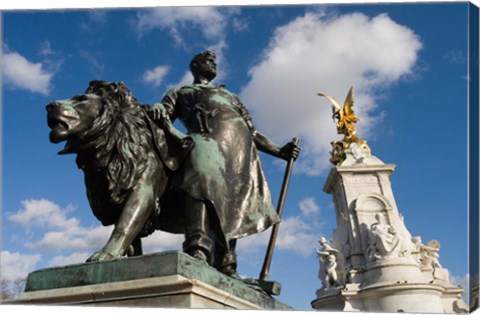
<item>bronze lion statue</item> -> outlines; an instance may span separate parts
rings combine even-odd
[[[113,83],[102,81],[92,81],[84,94],[76,95],[69,99],[51,102],[46,107],[51,142],[56,143],[66,141],[65,148],[58,154],[77,154],[76,164],[83,171],[88,200],[94,215],[105,225],[114,225],[114,229],[108,241],[101,250],[94,253],[87,261],[99,261],[115,259],[127,255],[142,255],[141,237],[147,236],[156,229],[161,229],[160,203],[168,184],[169,176],[178,169],[184,158],[190,151],[194,144],[192,139],[182,134],[170,125],[159,128],[149,117],[145,108],[133,96],[123,82]],[[182,232],[180,227],[177,232]]]

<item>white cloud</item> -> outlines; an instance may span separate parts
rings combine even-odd
[[[168,233],[161,231],[156,231],[148,237],[142,239],[142,244],[144,253],[165,251],[166,250],[182,250],[182,246],[184,239],[183,234],[174,234]]]
[[[319,231],[315,228],[315,224],[312,222],[307,222],[296,216],[292,216],[281,221],[276,243],[275,248],[279,250],[286,250],[294,252],[303,257],[308,257],[312,252],[317,240]],[[238,250],[246,253],[259,250],[265,250],[271,235],[271,229],[264,232],[243,238],[238,243]]]
[[[224,57],[225,52],[228,47],[228,46],[225,41],[225,40],[222,39],[220,40],[214,44],[207,47],[207,50],[213,51],[214,52],[216,56],[217,70],[217,74],[215,79],[216,83],[222,80],[226,77],[227,69],[228,65]]]
[[[54,202],[44,199],[29,199],[21,202],[22,208],[16,212],[8,216],[8,220],[15,223],[28,228],[40,236],[24,244],[25,248],[33,249],[46,253],[54,253],[57,255],[48,262],[49,266],[63,265],[83,262],[94,252],[101,249],[107,242],[113,230],[113,225],[106,227],[102,226],[88,227],[82,226],[79,220],[68,215],[73,211],[73,206],[69,206],[62,208]],[[148,237],[142,239],[144,252],[155,252],[167,250],[181,249],[184,238],[184,235],[178,235],[157,231]],[[26,258],[33,258],[27,255]]]
[[[99,9],[91,9],[86,11],[85,10],[86,15],[86,19],[84,19],[78,24],[81,30],[89,32],[93,32],[98,31],[98,28],[104,25],[107,21],[108,15],[108,11],[107,10]]]
[[[293,251],[304,257],[308,257],[313,251],[314,246],[316,243],[318,231],[314,230],[313,226],[298,217],[289,217],[281,223],[281,225],[277,245],[280,250],[288,250]]]
[[[23,56],[16,52],[4,51],[1,59],[2,73],[6,83],[11,85],[13,87],[27,90],[45,95],[49,93],[51,86],[51,81],[54,73],[47,71],[42,63],[34,63],[28,60]]]
[[[39,54],[44,56],[48,56],[53,55],[53,52],[50,41],[46,40],[40,45],[40,49]]]
[[[264,231],[264,232],[252,235],[239,239],[237,243],[237,248],[239,252],[245,252],[250,253],[256,251],[260,249],[266,249],[271,233],[271,229]],[[243,256],[242,254],[238,256]],[[281,227],[280,230],[281,232]]]
[[[84,262],[93,252],[100,250],[107,241],[113,230],[113,226],[105,227],[100,226],[96,228],[91,228],[79,227],[74,230],[68,230],[56,232],[49,232],[44,235],[41,240],[32,243],[26,244],[26,247],[38,249],[46,251],[56,251],[63,250],[76,252],[66,256],[60,255],[55,257],[49,263],[50,266],[61,265]],[[148,237],[142,239],[142,245],[144,253],[148,253],[159,252],[167,250],[181,250],[184,239],[183,235],[167,233],[160,231],[156,231]]]
[[[51,267],[60,266],[70,265],[73,264],[84,263],[87,259],[93,253],[89,252],[76,252],[66,256],[62,255],[60,255],[55,257],[50,260],[47,265]]]
[[[235,32],[241,32],[249,29],[249,24],[245,19],[241,19],[237,17],[234,17],[232,20],[232,25]]]
[[[139,13],[137,17],[138,18],[136,26],[137,30],[141,33],[149,31],[156,28],[168,31],[178,45],[183,43],[182,32],[186,30],[199,30],[204,37],[211,40],[215,40],[222,37],[227,23],[226,17],[220,12],[218,8],[212,7],[205,7],[197,6],[195,7],[168,7],[149,9]]]
[[[258,129],[279,143],[290,141],[291,137],[298,136],[302,142],[302,151],[295,170],[316,176],[328,167],[330,141],[340,139],[331,118],[331,109],[328,101],[316,95],[320,91],[343,101],[350,86],[354,85],[356,90],[355,101],[355,110],[361,121],[357,126],[359,136],[366,140],[382,115],[373,113],[377,107],[378,93],[412,72],[420,49],[422,45],[412,30],[398,24],[384,14],[371,18],[359,13],[340,16],[327,16],[322,13],[310,12],[275,30],[274,34],[260,61],[248,72],[251,78],[239,95],[247,107],[251,109],[253,119]]]
[[[176,87],[180,87],[186,85],[191,85],[194,79],[193,76],[189,70],[184,73],[184,74],[180,79],[179,81],[173,84],[169,84],[167,87],[167,91],[172,88]]]
[[[164,78],[168,73],[170,68],[164,65],[160,65],[156,67],[145,71],[142,77],[142,80],[147,83],[152,84],[156,87],[160,86]]]
[[[46,199],[30,199],[21,201],[22,208],[16,212],[8,216],[8,220],[27,228],[32,231],[35,229],[36,236],[43,231],[48,230],[41,237],[25,243],[25,247],[46,251],[73,250],[92,251],[100,249],[99,244],[105,244],[112,230],[112,226],[106,227],[101,226],[93,227],[85,227],[81,226],[80,221],[76,218],[67,216],[75,209],[72,205],[62,208],[55,203]]]
[[[108,239],[114,227],[112,226],[105,227],[101,226],[93,228],[87,228],[79,225],[77,225],[58,231],[52,231],[45,233],[41,239],[33,242],[26,243],[25,246],[29,248],[46,251],[73,250],[88,251],[92,253],[97,250],[101,249]]]
[[[443,57],[442,60],[453,64],[464,64],[466,63],[468,59],[464,52],[460,50],[451,50],[447,52],[446,52]]]
[[[313,197],[309,197],[300,201],[299,205],[299,209],[300,209],[303,215],[307,216],[314,215],[318,215],[320,212],[320,208]]]
[[[36,264],[40,261],[41,257],[40,255],[32,255],[22,254],[18,252],[13,253],[8,251],[2,251],[0,257],[0,264],[1,278],[10,281],[26,277],[28,273],[34,269]]]
[[[50,41],[46,40],[41,43],[38,54],[43,57],[42,64],[48,72],[53,75],[57,73],[60,69],[64,62],[64,59],[62,55],[54,50]]]
[[[8,217],[9,220],[13,222],[27,227],[34,226],[38,226],[55,227],[64,229],[70,227],[78,225],[78,220],[74,218],[67,219],[65,214],[73,210],[73,206],[68,206],[64,209],[61,209],[57,204],[45,199],[30,199],[22,201],[23,208]]]
[[[44,199],[30,199],[21,202],[23,207],[15,213],[8,216],[10,221],[29,228],[46,228],[47,230],[40,237],[25,243],[25,248],[40,250],[44,252],[62,252],[62,254],[52,259],[49,264],[52,265],[70,262],[79,262],[83,261],[94,252],[102,248],[107,241],[113,230],[113,226],[107,226],[85,227],[81,225],[79,219],[67,216],[73,209],[73,205],[63,208],[51,201]],[[157,231],[148,237],[142,239],[144,252],[154,252],[169,249],[180,249],[183,242],[183,235],[178,235]],[[37,235],[40,230],[36,230]]]
[[[157,29],[168,31],[177,45],[184,45],[184,35],[193,32],[200,32],[194,36],[198,42],[209,50],[215,52],[218,66],[217,71],[216,82],[218,82],[226,76],[228,64],[223,58],[224,54],[228,47],[225,38],[229,20],[241,12],[239,8],[231,8],[221,9],[213,7],[198,7],[165,7],[145,10],[137,15],[136,26],[137,31],[141,34]],[[169,70],[168,66],[161,65],[145,72],[142,77],[144,82],[153,84],[158,87]],[[173,87],[178,87],[184,85],[188,85],[193,82],[193,78],[188,68],[186,64],[186,70],[184,74],[177,83],[167,85],[167,90]],[[232,25],[235,31],[241,31],[248,26],[236,17]]]

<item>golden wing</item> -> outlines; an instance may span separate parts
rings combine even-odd
[[[352,86],[349,91],[346,97],[343,108],[343,112],[345,116],[345,118],[351,122],[358,122],[359,120],[355,115],[353,108],[354,102],[354,87]]]
[[[341,119],[343,116],[343,110],[340,104],[335,98],[325,94],[321,93],[317,93],[317,95],[327,98],[332,105],[332,109],[333,115],[334,117],[338,112],[339,116],[338,118]]]

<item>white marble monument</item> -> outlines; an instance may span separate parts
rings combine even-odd
[[[317,251],[320,263],[319,277],[323,285],[316,293],[317,297],[312,303],[312,307],[318,310],[385,312],[442,313],[462,313],[468,310],[461,297],[463,289],[449,283],[448,269],[443,269],[439,261],[439,241],[432,240],[425,245],[419,236],[412,237],[405,225],[396,204],[389,177],[396,167],[391,164],[386,164],[371,154],[370,150],[365,141],[358,138],[353,124],[358,121],[353,112],[353,87],[348,95],[343,108],[331,97],[321,94],[332,101],[338,132],[345,135],[343,141],[332,142],[333,149],[331,161],[334,165],[324,187],[324,191],[332,195],[335,207],[337,226],[329,243],[323,238],[319,240],[321,247]]]

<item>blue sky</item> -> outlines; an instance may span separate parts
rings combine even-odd
[[[308,310],[321,283],[317,277],[318,263],[314,250],[320,236],[331,237],[336,224],[332,200],[322,189],[331,166],[329,162],[330,141],[338,139],[328,103],[316,95],[320,91],[343,100],[350,86],[356,87],[356,112],[361,119],[357,133],[368,142],[373,154],[385,162],[398,165],[391,179],[398,207],[411,234],[421,236],[425,243],[433,238],[441,243],[440,261],[456,282],[463,284],[468,274],[467,257],[467,132],[467,68],[468,48],[466,3],[392,4],[287,5],[215,7],[26,11],[2,11],[2,94],[2,276],[13,278],[24,276],[30,271],[51,266],[82,262],[107,239],[110,229],[100,226],[89,209],[81,171],[76,168],[73,156],[60,156],[56,154],[63,146],[49,143],[45,105],[52,100],[68,98],[85,90],[90,80],[124,81],[142,103],[151,104],[159,100],[170,87],[191,83],[187,65],[193,55],[208,48],[218,54],[219,74],[216,81],[239,95],[251,113],[256,127],[280,145],[299,136],[303,147],[290,184],[277,246],[269,278],[283,284],[281,300],[298,309]],[[269,232],[239,240],[239,273],[256,278],[260,271]],[[261,158],[275,203],[278,197],[285,164],[263,154]],[[179,248],[183,238],[158,232],[144,242],[148,252]]]

